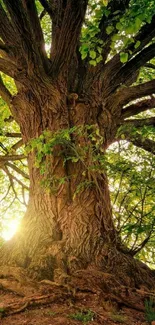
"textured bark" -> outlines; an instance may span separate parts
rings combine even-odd
[[[12,96],[0,79],[0,93],[9,106],[13,117],[20,127],[23,143],[27,144],[30,140],[39,136],[47,129],[53,132],[64,129],[87,124],[96,126],[103,140],[102,147],[103,152],[114,141],[119,127],[127,110],[133,110],[133,106],[128,106],[125,111],[123,107],[131,101],[154,93],[155,79],[139,85],[129,87],[135,80],[139,69],[154,57],[155,45],[149,45],[154,36],[154,16],[150,25],[146,24],[135,37],[135,41],[140,40],[142,44],[135,50],[133,43],[125,50],[132,53],[129,61],[125,64],[121,62],[119,53],[105,62],[110,52],[111,36],[107,34],[106,29],[114,14],[119,8],[118,22],[129,5],[129,0],[120,0],[118,5],[115,0],[109,2],[111,13],[107,18],[103,12],[100,25],[100,32],[97,36],[105,41],[106,45],[103,49],[103,61],[95,67],[89,65],[89,59],[81,60],[79,49],[79,40],[88,4],[88,0],[78,0],[54,1],[39,0],[51,18],[52,30],[50,59],[45,51],[43,35],[34,1],[8,0],[3,0],[4,7],[0,3],[1,47],[0,70],[5,74],[11,76],[16,81],[17,94]],[[139,286],[144,283],[148,286],[153,286],[154,273],[141,263],[136,261],[121,244],[113,225],[112,212],[107,181],[105,171],[89,169],[89,154],[87,161],[70,162],[64,163],[58,152],[62,149],[60,145],[55,148],[53,156],[44,158],[47,163],[47,178],[66,178],[65,184],[58,184],[54,193],[52,186],[47,191],[41,184],[43,177],[35,166],[35,151],[28,154],[28,159],[30,182],[30,198],[28,208],[21,224],[21,228],[11,241],[4,245],[0,252],[0,264],[25,268],[33,278],[59,281],[63,274],[72,274],[77,270],[94,268],[115,274],[120,282],[129,285]],[[73,133],[73,142],[82,147],[85,143],[89,144],[88,136],[76,140]],[[75,195],[78,185],[85,180],[90,183]],[[144,111],[147,106],[143,107],[137,112]],[[138,140],[137,145],[142,146],[142,142]],[[4,159],[9,162],[8,155]],[[94,167],[100,166],[98,161]],[[123,82],[127,87],[121,87]],[[151,147],[147,142],[146,147]],[[14,160],[18,159],[15,154]]]
[[[151,271],[146,267],[142,267],[142,271],[138,271],[139,267],[138,262],[128,255],[126,248],[121,247],[121,244],[113,225],[112,212],[107,180],[105,172],[89,172],[81,162],[74,163],[69,161],[64,165],[62,157],[59,155],[60,145],[55,150],[53,156],[46,157],[47,164],[48,168],[47,177],[54,177],[59,178],[66,177],[66,181],[63,185],[57,184],[55,192],[53,192],[53,188],[47,189],[41,185],[44,176],[41,175],[39,169],[35,167],[35,151],[29,154],[28,158],[30,181],[30,197],[27,211],[22,221],[21,226],[18,232],[11,241],[4,245],[1,251],[1,264],[21,267],[27,270],[29,276],[38,280],[46,279],[53,280],[61,283],[66,276],[73,274],[80,269],[88,269],[92,267],[105,272],[115,273],[120,281],[126,285],[134,285],[138,286],[144,282],[149,286],[153,283]],[[32,93],[27,91],[21,95],[17,95],[14,99],[14,110],[16,114],[16,104],[18,108],[18,123],[20,123],[22,135],[25,143],[37,136],[46,128],[53,131],[61,129],[65,127],[84,125],[87,123],[94,124],[97,122],[97,115],[87,115],[91,108],[90,105],[78,102],[75,102],[75,94],[69,97],[65,98],[65,94],[53,97],[53,91],[51,94],[48,87],[44,89],[43,96],[39,86],[37,89],[37,96]],[[116,120],[114,121],[115,115],[111,115],[107,105],[98,117],[98,128],[102,123],[102,133],[104,136],[103,148],[106,148],[112,140],[113,135],[116,131]],[[89,180],[89,186],[85,187],[75,195],[78,185],[85,180]],[[79,141],[81,146],[90,140],[81,137]],[[52,107],[57,107],[58,114],[56,118]],[[66,112],[65,116],[62,112]]]
[[[41,183],[43,177],[40,173],[39,169],[35,167],[35,152],[29,154],[28,160],[30,180],[30,198],[27,212],[22,222],[20,231],[8,245],[7,258],[5,248],[4,251],[5,263],[12,264],[28,268],[34,272],[37,267],[37,277],[42,277],[42,273],[48,278],[52,278],[54,268],[59,268],[67,272],[71,272],[71,270],[86,267],[91,263],[100,264],[100,254],[104,247],[112,244],[116,245],[116,235],[113,224],[112,217],[112,212],[107,181],[105,174],[89,174],[81,162],[76,163],[68,162],[65,166],[61,157],[57,151],[61,148],[57,147],[55,151],[54,155],[47,159],[48,168],[47,177],[52,177],[52,175],[57,178],[66,177],[67,181],[63,185],[59,185],[54,194],[52,187],[49,191],[43,187]],[[89,109],[88,104],[74,102],[74,95],[66,98],[64,94],[53,99],[50,95],[50,88],[44,88],[42,93],[38,86],[36,97],[30,90],[18,95],[14,98],[14,111],[16,116],[16,106],[18,110],[18,122],[21,126],[22,135],[25,143],[37,136],[46,128],[53,131],[66,127],[84,125],[87,123],[91,124],[96,122],[93,116],[87,114]],[[75,195],[77,186],[87,178],[93,185],[87,187]],[[52,109],[58,105],[57,109],[60,113],[54,118],[55,114]],[[107,120],[107,128],[110,120]],[[85,138],[79,141],[87,141]],[[82,176],[85,170],[86,176]],[[31,89],[35,89],[33,84]],[[12,248],[10,251],[10,244]]]

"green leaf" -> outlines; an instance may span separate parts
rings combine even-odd
[[[83,52],[81,56],[82,60],[83,60],[87,57],[88,53],[87,52]]]
[[[90,58],[95,59],[96,57],[96,52],[93,50],[92,50],[89,52]]]
[[[89,61],[90,65],[96,66],[97,63],[96,60],[91,60]]]
[[[96,60],[97,63],[101,62],[103,58],[101,54],[100,56],[97,57]]]
[[[106,33],[109,35],[113,32],[114,28],[112,25],[108,26],[106,29]]]
[[[136,31],[138,31],[142,23],[142,21],[138,16],[135,21],[135,25]]]
[[[71,158],[72,162],[74,162],[75,163],[79,161],[79,158],[77,157],[73,157]]]
[[[113,35],[111,39],[113,40],[111,41],[115,41],[113,42],[120,40],[121,36],[117,34]]]
[[[103,1],[103,5],[107,7],[108,5],[108,0],[101,0]]]
[[[119,21],[116,25],[116,29],[122,31],[123,30],[123,26]]]
[[[122,52],[120,54],[120,60],[122,63],[126,63],[128,60],[128,53]]]
[[[136,49],[140,46],[141,42],[139,41],[138,40],[134,46],[135,50]]]

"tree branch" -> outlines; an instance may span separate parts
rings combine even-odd
[[[10,182],[10,183],[15,194],[16,198],[18,197],[14,187],[13,180],[15,180],[18,184],[22,186],[22,188],[24,188],[28,190],[29,190],[29,187],[26,185],[20,180],[15,176],[10,173],[6,165],[5,167],[4,165],[3,170],[5,171],[9,178]]]
[[[151,63],[148,63],[144,65],[146,66],[144,67],[148,68],[155,69],[155,65]]]
[[[8,162],[7,161],[6,166],[7,166],[14,170],[15,171],[19,174],[23,176],[24,178],[29,179],[29,175],[27,174],[19,168],[13,164],[12,164]]]
[[[141,28],[139,32],[136,36],[135,38],[135,42],[139,41],[141,42],[138,48],[134,50],[134,53],[141,50],[142,49],[148,44],[149,44],[151,40],[155,37],[155,14],[152,18],[152,19],[151,23],[147,23]],[[131,45],[130,48],[132,50],[134,49],[134,45]]]
[[[128,132],[123,131],[123,135],[127,141],[131,142],[132,143],[136,146],[141,148],[148,152],[153,153],[151,154],[155,155],[155,141],[149,139],[145,139],[141,136],[137,134],[134,137],[133,133],[132,135]],[[121,136],[119,139],[120,140],[122,140]]]
[[[131,119],[131,120],[129,119],[124,121],[123,124],[124,125],[130,125],[134,127],[138,127],[149,126],[155,126],[155,117],[151,117],[153,118],[139,119]]]
[[[51,59],[53,64],[51,72],[57,75],[63,67],[67,68],[76,50],[77,45],[79,41],[79,38],[83,21],[84,21],[85,14],[88,2],[88,0],[72,0],[63,2],[59,0],[60,1],[52,1],[53,6],[52,7],[53,11],[52,30],[52,36]]]
[[[113,100],[118,101],[120,104],[125,105],[129,102],[138,98],[141,98],[150,95],[155,94],[155,80],[151,80],[151,81],[137,85],[138,86],[129,87],[125,87],[121,89],[113,96]]]
[[[144,49],[139,53],[132,59],[123,66],[120,70],[115,76],[116,77],[112,80],[113,88],[113,89],[123,83],[130,79],[133,74],[134,73],[138,70],[147,62],[151,60],[155,55],[155,44],[151,44],[151,45]]]
[[[100,32],[99,36],[105,43],[109,38],[111,39],[112,34],[108,35],[105,28],[112,24],[114,28],[116,25],[116,24],[120,19],[123,15],[125,11],[128,7],[130,0],[117,0],[119,1],[114,0],[112,1],[110,1],[107,8],[110,12],[110,13],[107,18],[104,13],[101,19],[99,24]],[[115,19],[115,12],[118,11],[119,9],[119,14],[118,14]],[[114,30],[114,34],[116,31],[118,30]]]
[[[133,104],[127,107],[122,110],[122,115],[120,116],[124,119],[129,117],[132,116],[136,115],[149,109],[155,108],[155,97],[152,97],[152,98],[140,101],[140,102]]]
[[[155,14],[152,18],[152,19],[151,23],[147,23],[140,29],[139,33],[135,36],[134,41],[134,43],[129,45],[125,50],[125,52],[130,53],[130,52],[133,54],[129,55],[130,59],[138,52],[138,53],[143,50],[145,46],[151,42],[155,35]],[[120,55],[118,52],[109,62],[108,61],[104,67],[104,79],[106,80],[105,84],[106,92],[109,91],[109,93],[114,90],[114,86],[113,83],[107,82],[109,80],[111,80],[111,74],[113,74],[113,78],[115,78],[117,83],[118,80],[115,77],[119,72],[123,66],[123,62],[122,64],[120,60]],[[137,41],[140,41],[140,45],[136,50],[134,46]],[[145,61],[146,62],[149,60]]]
[[[25,58],[29,69],[29,64],[34,65],[37,70],[42,66],[42,62],[40,54],[38,50],[37,44],[35,41],[32,29],[32,22],[28,18],[26,3],[23,2],[25,1],[19,0],[14,1],[10,0],[3,0],[6,7],[11,18],[12,23],[15,33],[15,34],[18,40],[18,44],[20,44],[20,48],[23,56]]]
[[[7,190],[5,194],[0,201],[0,204],[4,199],[5,201],[5,199],[9,193],[11,186],[12,185],[9,185]]]
[[[14,161],[19,160],[26,159],[26,156],[22,154],[20,155],[6,155],[4,156],[0,155],[0,162]]]
[[[129,251],[132,256],[134,256],[144,248],[150,239],[153,231],[153,228],[149,233],[147,237],[141,242],[142,243],[138,245],[140,246],[134,248],[133,250]]]
[[[1,2],[0,4],[0,24],[1,28],[0,31],[0,35],[4,42],[4,43],[9,44],[10,44],[14,45],[16,42],[15,32],[13,26],[6,13],[2,6]]]
[[[18,133],[14,132],[16,133],[7,132],[5,133],[1,133],[0,135],[3,136],[14,138],[21,138],[21,133]]]
[[[39,51],[38,51],[41,55],[43,62],[44,63],[46,64],[48,60],[47,57],[45,49],[45,44],[43,34],[40,23],[36,7],[35,2],[35,0],[27,0],[26,2],[27,10],[30,22],[31,22],[31,26],[33,31],[34,38]]]
[[[19,141],[12,146],[10,150],[16,150],[22,146],[23,145],[23,141],[21,138]]]
[[[39,0],[39,1],[45,10],[49,15],[52,19],[53,13],[52,8],[51,7],[47,0]]]
[[[11,114],[9,117],[4,119],[4,122],[10,123],[15,120],[14,119],[14,118]]]
[[[16,65],[9,60],[4,59],[0,57],[0,71],[1,71],[5,74],[15,79],[16,79],[17,75],[17,70],[18,72]]]

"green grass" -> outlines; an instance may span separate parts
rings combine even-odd
[[[72,314],[69,315],[69,318],[80,321],[86,323],[90,321],[93,321],[94,319],[95,313],[93,311],[89,310],[85,310]]]

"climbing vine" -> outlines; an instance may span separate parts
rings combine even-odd
[[[48,189],[53,189],[55,192],[59,186],[66,182],[70,176],[61,177],[57,177],[54,173],[54,168],[52,165],[53,173],[51,173],[51,162],[54,163],[54,159],[62,159],[64,167],[69,163],[75,164],[80,162],[82,166],[82,175],[84,180],[78,184],[74,196],[86,187],[93,185],[92,175],[97,172],[102,173],[105,168],[105,157],[103,147],[103,137],[100,136],[99,128],[95,125],[87,125],[83,126],[75,126],[69,129],[63,129],[56,132],[52,132],[48,130],[46,130],[37,138],[31,140],[28,145],[26,150],[29,153],[33,151],[35,152],[35,167],[40,169],[39,170],[43,177],[42,184]]]

